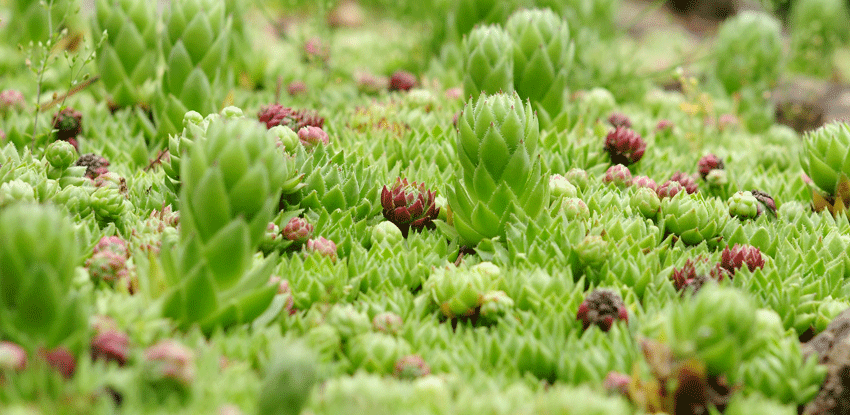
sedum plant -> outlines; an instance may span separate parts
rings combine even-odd
[[[504,238],[505,228],[512,213],[522,218],[535,218],[548,200],[548,175],[541,174],[541,164],[535,155],[537,148],[539,133],[537,119],[528,103],[524,105],[516,93],[501,93],[491,96],[481,97],[476,101],[470,99],[458,120],[458,136],[457,153],[462,165],[455,186],[448,193],[455,228],[464,244],[474,245],[483,239],[500,236]]]
[[[565,95],[568,91],[567,84],[567,76],[573,61],[573,47],[567,22],[549,9],[524,9],[516,12],[506,21],[505,28],[513,40],[513,62],[514,72],[513,77],[514,87],[521,98],[531,100],[538,116],[545,125],[561,113],[565,100]]]
[[[164,299],[162,314],[178,322],[183,328],[197,322],[207,333],[215,327],[250,321],[264,311],[276,293],[276,286],[267,284],[274,263],[267,261],[255,265],[253,257],[276,210],[289,164],[263,126],[253,120],[241,118],[226,120],[218,118],[211,121],[204,137],[196,140],[181,162],[180,216],[180,239],[178,252],[173,256],[164,255],[170,288]]]
[[[758,92],[770,88],[777,82],[782,65],[781,25],[778,20],[765,13],[746,11],[724,22],[717,35],[715,69],[717,78],[727,93],[732,94],[747,88],[755,88]]]
[[[724,203],[715,199],[706,200],[699,195],[689,195],[684,192],[679,192],[676,196],[662,199],[660,212],[667,230],[679,236],[684,243],[691,245],[696,245],[704,241],[712,242],[717,236],[725,223],[725,218],[728,217],[727,209]]]
[[[95,33],[106,31],[109,36],[97,58],[101,79],[114,106],[121,107],[139,104],[150,104],[150,99],[153,92],[152,83],[156,76],[156,64],[159,56],[155,53],[157,42],[157,28],[156,5],[152,2],[139,2],[128,0],[98,0],[92,20],[92,29]]]
[[[225,6],[223,2],[207,0],[188,0],[177,2],[172,2],[164,17],[165,29],[162,34],[161,48],[166,64],[155,112],[158,130],[161,136],[179,133],[181,121],[187,111],[192,110],[204,113],[212,113],[217,109],[219,100],[224,99],[220,89],[230,87],[226,81],[227,73],[222,73],[229,50],[229,41],[231,21],[225,14]]]
[[[508,52],[515,46],[510,34],[498,25],[477,26],[463,39],[463,54],[464,58],[463,79],[463,91],[466,97],[477,97],[482,94],[493,94],[514,91],[514,57]]]
[[[791,35],[791,59],[789,63],[790,69],[801,72],[822,77],[828,77],[832,75],[833,68],[832,59],[835,50],[850,41],[850,12],[847,1],[837,0],[798,0],[793,3],[789,19],[789,23]]]
[[[807,133],[804,137],[806,151],[801,156],[801,164],[811,181],[822,193],[814,189],[812,193],[815,211],[826,209],[837,216],[850,206],[850,151],[850,124],[843,122],[834,122],[825,125],[812,132]]]
[[[72,222],[57,209],[48,205],[35,205],[27,203],[19,203],[0,209],[0,237],[5,242],[0,245],[0,319],[0,337],[19,344],[32,352],[43,348],[52,349],[62,345],[78,351],[87,339],[87,315],[83,297],[72,287],[76,267],[80,265],[81,257]]]

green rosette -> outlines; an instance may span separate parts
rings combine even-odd
[[[464,59],[463,82],[465,96],[478,97],[481,93],[490,94],[513,91],[514,87],[514,67],[513,58],[509,52],[513,47],[513,41],[508,33],[498,25],[478,26],[463,39],[463,53]]]
[[[172,3],[165,16],[165,29],[162,34],[161,48],[166,64],[160,92],[156,100],[156,111],[158,126],[161,135],[174,134],[179,132],[183,117],[186,112],[192,110],[202,113],[214,113],[226,90],[231,86],[226,73],[221,73],[230,51],[230,37],[232,20],[226,17],[224,2],[210,0],[187,0]]]
[[[0,237],[5,242],[0,245],[0,337],[19,344],[33,352],[42,347],[50,349],[62,345],[78,351],[87,340],[87,313],[80,295],[72,288],[75,269],[80,263],[81,257],[73,225],[68,217],[52,206],[20,203],[0,210]]]
[[[179,248],[170,271],[172,287],[164,300],[163,314],[176,320],[183,328],[197,322],[206,333],[217,327],[251,321],[266,309],[276,293],[276,286],[266,284],[276,261],[275,254],[263,260],[253,259],[265,230],[273,218],[280,198],[281,187],[292,167],[292,161],[285,158],[263,126],[254,120],[241,118],[231,119],[215,118],[210,120],[205,137],[197,138],[182,158],[180,200],[181,223]]]
[[[95,33],[108,32],[108,37],[97,57],[101,80],[114,105],[120,107],[142,104],[148,104],[152,96],[158,58],[156,51],[158,41],[156,28],[157,22],[155,2],[124,0],[97,0],[96,9],[92,19],[92,31]]]
[[[717,34],[715,68],[717,78],[728,93],[732,94],[746,88],[754,88],[759,91],[769,89],[777,82],[782,66],[783,53],[782,46],[781,23],[769,14],[750,11],[745,11],[724,22]]]
[[[504,237],[505,229],[511,214],[516,214],[519,218],[536,217],[549,199],[548,176],[541,173],[541,165],[536,155],[539,133],[538,121],[529,103],[524,104],[516,93],[501,93],[491,96],[483,96],[476,100],[470,99],[458,120],[458,139],[457,150],[461,165],[460,173],[453,189],[448,192],[449,203],[452,209],[454,225],[464,243],[471,246],[486,238]]]
[[[804,137],[806,151],[801,154],[801,163],[804,170],[818,188],[830,195],[836,195],[839,181],[842,175],[850,177],[850,124],[836,121],[825,125],[813,131],[806,133]]]
[[[706,201],[699,194],[689,195],[685,192],[681,192],[672,198],[665,198],[661,203],[661,215],[667,230],[679,236],[682,241],[689,245],[697,245],[704,241],[714,241],[725,224],[725,220],[728,216],[726,205],[721,201],[712,200]]]
[[[513,39],[514,87],[521,98],[531,100],[540,118],[548,123],[561,112],[568,92],[567,84],[567,76],[573,61],[574,49],[572,45],[567,22],[549,9],[524,9],[514,13],[507,21],[505,28]]]
[[[709,374],[716,375],[724,373],[732,375],[741,363],[763,348],[763,340],[756,335],[756,308],[754,302],[745,294],[737,289],[708,285],[704,286],[695,296],[677,306],[671,313],[666,332],[672,350],[680,358],[696,357],[705,363]]]

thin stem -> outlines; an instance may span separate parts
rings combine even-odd
[[[42,64],[38,74],[36,99],[31,148],[34,149],[36,144],[38,115],[41,111],[40,104],[40,98],[42,91],[44,73],[51,54],[50,46],[53,43],[48,40],[48,44],[45,50],[45,55],[42,60]],[[54,6],[53,0],[48,0],[47,8],[48,31],[50,39],[54,36],[53,32],[52,15],[52,10]]]

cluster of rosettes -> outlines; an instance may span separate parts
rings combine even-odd
[[[721,257],[721,261],[718,265],[730,275],[734,275],[736,271],[746,265],[751,272],[764,267],[765,262],[761,252],[758,248],[750,245],[735,244],[732,248],[726,247],[722,252]]]
[[[698,191],[698,184],[696,181],[694,176],[684,172],[675,172],[670,178],[667,182],[677,182],[686,190],[688,194],[692,194]]]
[[[292,217],[282,229],[274,222],[269,223],[260,246],[261,250],[267,253],[274,251],[287,249],[292,250],[301,248],[312,237],[315,227],[304,218],[298,217]]]
[[[130,256],[129,251],[124,240],[116,236],[103,237],[94,248],[92,257],[87,260],[85,264],[91,278],[95,281],[103,281],[114,287],[118,285],[126,287],[130,293],[134,292],[137,284],[132,275],[128,262]]]
[[[301,130],[301,128],[309,126],[323,128],[325,119],[319,115],[316,111],[303,109],[297,110],[277,104],[271,104],[261,108],[258,114],[259,121],[265,123],[268,129],[280,125],[286,126],[297,132]]]
[[[577,314],[577,320],[581,321],[584,330],[587,330],[591,325],[595,325],[604,331],[609,331],[615,321],[621,321],[628,322],[628,312],[620,295],[611,290],[605,289],[596,289],[590,293],[580,305]]]
[[[602,181],[607,184],[610,183],[618,187],[625,187],[631,185],[632,177],[630,170],[624,164],[615,164],[607,169]]]
[[[738,270],[745,266],[751,271],[763,268],[766,263],[759,248],[749,245],[736,244],[732,247],[727,247],[721,252],[721,261],[709,267],[707,258],[702,258],[695,260],[688,259],[681,268],[674,268],[673,272],[670,277],[676,289],[683,292],[690,290],[694,293],[698,291],[708,282],[721,282],[727,277],[732,278]]]
[[[436,228],[432,221],[438,217],[440,208],[436,207],[435,192],[428,190],[424,183],[410,183],[405,179],[398,177],[391,189],[384,185],[381,195],[382,213],[385,218],[397,226],[402,232],[403,236],[407,237],[410,227],[417,231]]]
[[[722,281],[727,275],[719,265],[717,264],[709,269],[707,258],[701,258],[696,260],[688,259],[681,268],[674,268],[673,272],[670,277],[677,291],[684,293],[688,291],[695,293],[699,291],[706,283]]]
[[[77,140],[77,136],[82,132],[82,114],[78,111],[70,107],[66,107],[55,114],[52,121],[53,130],[56,130],[56,139],[69,142],[79,151],[79,148]]]
[[[337,258],[337,247],[334,242],[323,237],[316,238],[307,240],[304,249],[305,255],[317,254],[321,256],[329,258],[332,262],[336,262]]]
[[[698,171],[702,179],[705,180],[712,170],[720,170],[724,169],[724,162],[717,156],[713,154],[708,154],[700,159],[698,162]]]
[[[621,126],[608,133],[605,142],[605,149],[610,155],[612,164],[621,164],[627,166],[638,162],[642,157],[646,149],[646,143],[638,133],[626,127]]]

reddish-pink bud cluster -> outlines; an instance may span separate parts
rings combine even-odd
[[[597,325],[604,331],[609,331],[615,320],[620,320],[628,322],[628,313],[620,295],[611,290],[603,289],[596,289],[588,295],[579,307],[577,314],[577,320],[581,321],[584,330],[588,329],[591,325]]]
[[[717,156],[713,154],[708,154],[700,159],[698,162],[698,170],[701,177],[704,181],[711,170],[720,169],[724,169],[724,164],[722,160]]]
[[[108,167],[110,163],[108,160],[101,156],[91,153],[81,155],[74,165],[77,166],[82,166],[86,167],[85,176],[94,181],[100,175],[108,173]]]
[[[434,228],[433,220],[437,218],[440,209],[436,205],[436,199],[435,192],[428,190],[423,183],[414,182],[410,184],[407,180],[399,177],[391,189],[384,185],[381,195],[382,213],[385,218],[399,227],[406,238],[409,228],[419,231]]]
[[[617,164],[608,168],[603,178],[603,183],[612,183],[616,186],[623,187],[631,185],[632,179],[630,170],[625,165]]]
[[[392,74],[389,83],[389,90],[394,91],[407,91],[413,88],[417,85],[417,81],[416,76],[409,72],[400,70]]]
[[[670,177],[669,181],[676,182],[680,183],[689,194],[692,194],[698,191],[698,184],[693,175],[682,172],[676,172]]]
[[[760,250],[756,246],[736,244],[731,249],[727,247],[722,251],[720,266],[730,274],[728,275],[734,275],[736,271],[746,265],[750,271],[764,267],[765,262]]]
[[[630,118],[626,115],[619,112],[615,112],[609,115],[608,121],[614,128],[620,127],[631,128],[632,124]]]
[[[656,182],[651,178],[642,174],[641,176],[636,176],[632,178],[631,183],[632,186],[637,188],[644,187],[649,188],[653,191],[656,191],[658,187]]]
[[[618,127],[607,134],[605,142],[605,149],[610,155],[612,164],[622,164],[627,166],[638,162],[642,157],[646,148],[646,143],[638,133],[626,127]]]
[[[284,125],[297,132],[302,128],[308,126],[313,126],[322,128],[325,120],[315,111],[303,109],[297,110],[277,104],[271,104],[261,108],[258,114],[258,120],[266,124],[267,128],[271,128],[278,125]]]
[[[66,107],[55,114],[52,121],[53,130],[56,130],[56,139],[67,141],[73,145],[79,151],[77,137],[81,132],[81,128],[82,114],[78,111],[70,107]]]
[[[306,220],[305,218],[295,217],[290,220],[281,232],[283,237],[296,243],[304,244],[312,235],[315,227]]]

